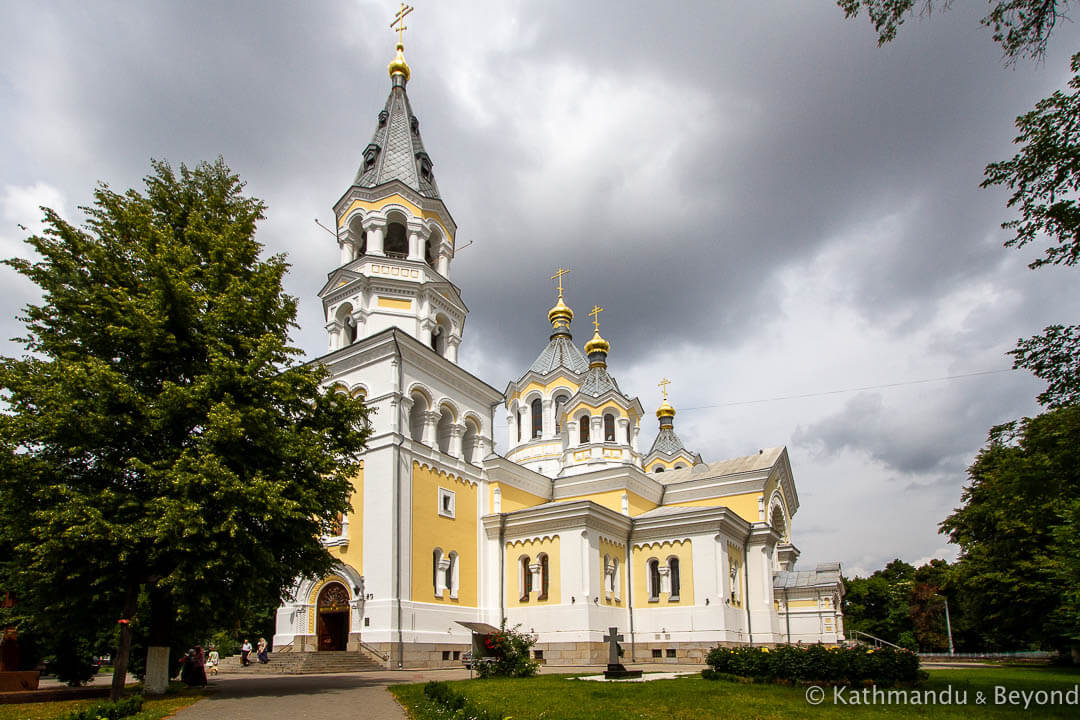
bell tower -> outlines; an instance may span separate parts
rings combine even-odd
[[[440,195],[432,170],[433,164],[423,145],[418,117],[414,114],[405,88],[412,72],[404,58],[402,14],[394,22],[399,35],[394,58],[388,67],[391,87],[386,103],[375,118],[375,131],[362,153],[362,159],[352,184],[334,206],[340,261],[319,293],[324,309],[330,352],[394,326],[417,338],[437,354],[455,363],[467,312],[458,289],[450,280],[457,228]]]

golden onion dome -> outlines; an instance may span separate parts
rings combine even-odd
[[[610,347],[608,341],[601,337],[598,330],[594,330],[594,335],[585,346],[585,352],[587,356],[595,352],[609,353]]]
[[[564,303],[563,297],[560,293],[556,305],[549,310],[548,316],[550,323],[555,324],[556,320],[563,319],[568,323],[573,320],[574,314],[571,308]]]
[[[672,417],[676,414],[675,409],[665,400],[656,412],[657,418]]]
[[[402,74],[406,82],[409,80],[411,72],[409,67],[404,58],[404,48],[403,44],[399,42],[396,46],[396,55],[394,59],[388,66],[388,71],[392,79],[395,74]]]

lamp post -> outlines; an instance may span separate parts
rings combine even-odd
[[[951,625],[948,606],[948,602],[945,596],[935,593],[934,596],[941,598],[944,602],[946,624],[949,648],[949,656],[954,655],[954,648],[951,630]]]

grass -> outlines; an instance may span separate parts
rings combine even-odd
[[[995,705],[995,685],[1011,691],[1070,690],[1080,682],[1079,670],[1038,667],[999,667],[982,669],[933,670],[920,691],[967,693],[967,706],[882,704],[858,706],[834,704],[832,688],[825,688],[826,700],[816,707],[806,701],[806,687],[709,681],[694,677],[638,683],[597,683],[550,675],[527,679],[462,680],[449,684],[484,707],[519,720],[609,720],[613,718],[648,720],[721,720],[751,718],[778,720],[810,718],[941,718],[950,719],[1034,717],[1045,718],[1074,718],[1080,715],[1080,707],[1064,705],[1049,706]],[[446,720],[447,714],[426,700],[422,684],[392,686],[390,690],[416,720]],[[977,692],[982,692],[986,704],[977,704]]]
[[[104,702],[103,698],[78,700],[0,705],[0,720],[56,720],[75,710],[88,706]],[[159,720],[172,716],[177,710],[195,703],[207,694],[203,690],[186,688],[182,687],[170,687],[169,693],[165,697],[148,699],[144,702],[142,711],[126,720]]]

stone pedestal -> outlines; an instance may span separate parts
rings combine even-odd
[[[639,678],[643,674],[641,670],[628,670],[620,663],[608,663],[607,669],[604,673],[605,679],[624,679]]]
[[[147,649],[146,672],[144,682],[144,691],[146,695],[164,695],[168,687],[169,681],[168,669],[170,647],[152,646]]]

